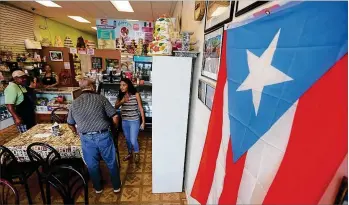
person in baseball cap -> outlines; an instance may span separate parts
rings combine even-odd
[[[27,74],[20,70],[17,70],[12,73],[13,81],[9,83],[4,92],[5,96],[5,103],[14,120],[18,130],[21,133],[25,132],[29,129],[35,125],[35,116],[34,103],[28,95],[28,93],[25,87],[27,78]]]

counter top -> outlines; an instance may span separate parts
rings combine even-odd
[[[39,93],[46,93],[50,94],[55,93],[59,94],[63,93],[70,94],[72,92],[76,91],[80,89],[79,87],[61,87],[59,88],[40,89],[36,89],[36,92]]]

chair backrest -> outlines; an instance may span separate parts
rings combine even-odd
[[[67,120],[69,109],[61,107],[57,108],[56,107],[53,111],[52,109],[51,116],[51,122],[53,123],[57,122],[58,123],[67,123]]]
[[[14,186],[9,182],[7,180],[3,179],[0,178],[0,205],[14,204],[18,205],[19,203],[19,197],[18,192]]]
[[[6,172],[11,170],[6,169],[11,165],[15,166],[18,162],[16,158],[12,152],[9,149],[2,145],[0,145],[0,164],[1,164],[0,168],[1,178],[9,178],[11,173]]]
[[[49,171],[50,167],[52,167],[56,161],[57,163],[61,158],[61,157],[57,150],[51,146],[45,143],[35,142],[34,142],[27,147],[27,152],[28,156],[32,163],[37,163],[39,167],[40,166],[41,166],[43,170],[41,170],[47,174]]]
[[[52,168],[48,175],[46,179],[46,200],[47,204],[51,204],[51,199],[50,188],[51,186],[59,193],[63,200],[64,204],[74,204],[77,197],[82,189],[84,193],[85,204],[88,204],[88,186],[87,181],[82,174],[72,167],[67,165],[60,165]]]

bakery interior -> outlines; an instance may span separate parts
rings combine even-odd
[[[37,1],[0,1],[0,204],[160,204],[164,205],[209,204],[348,204],[347,114],[347,79],[348,2],[322,1],[200,1],[191,0],[150,1],[116,0],[104,1],[41,0]],[[109,120],[108,128],[77,133],[86,124],[94,128],[98,123],[92,120],[76,122],[76,110],[98,105],[99,101],[78,100],[93,95],[105,100],[103,106],[109,106],[109,113],[100,111],[104,121]],[[110,135],[108,146],[116,148],[108,151],[115,166],[114,172],[101,151],[92,159],[98,162],[98,166],[90,166],[89,155],[96,154],[96,149],[87,150],[84,135],[101,136],[104,132]],[[35,117],[33,128],[27,129],[14,112],[31,112]],[[137,121],[135,141],[124,127],[131,121]],[[29,93],[34,106],[22,108]],[[119,175],[120,188],[115,187],[114,175]],[[127,79],[128,87],[134,87],[134,91],[123,91]],[[279,96],[292,96],[287,102]],[[85,113],[92,113],[97,107],[87,109]],[[136,117],[124,114],[136,111]],[[103,190],[96,189],[99,180]],[[21,85],[15,79],[25,79]],[[97,137],[87,139],[99,141]]]
[[[127,154],[126,142],[122,132],[121,123],[113,130],[122,185],[121,194],[110,194],[111,187],[108,173],[105,164],[101,160],[102,183],[107,188],[102,195],[95,194],[90,180],[88,184],[89,191],[87,195],[90,204],[115,203],[129,202],[134,203],[173,203],[186,204],[186,197],[183,187],[184,154],[185,141],[173,142],[178,148],[171,156],[177,162],[167,168],[176,167],[171,174],[175,183],[170,187],[163,179],[169,177],[158,173],[156,179],[154,169],[164,167],[164,158],[152,159],[152,149],[162,153],[165,140],[162,136],[170,127],[164,126],[160,121],[180,122],[180,128],[166,139],[176,136],[185,139],[187,130],[191,75],[191,71],[198,53],[195,43],[190,43],[190,32],[186,32],[186,43],[182,44],[183,38],[179,31],[180,23],[179,14],[173,18],[175,10],[182,3],[175,1],[134,1],[130,2],[106,1],[97,2],[87,1],[6,1],[0,3],[1,17],[0,56],[0,133],[1,144],[10,149],[20,162],[29,163],[30,159],[24,147],[34,142],[43,142],[55,148],[63,158],[76,157],[81,159],[81,154],[76,150],[80,143],[78,138],[72,138],[67,130],[66,121],[68,111],[73,101],[79,97],[82,92],[79,86],[79,79],[88,78],[93,81],[97,93],[106,97],[111,104],[115,105],[120,87],[120,79],[129,78],[140,94],[145,116],[145,129],[139,133],[140,154],[140,163],[126,162],[121,159]],[[17,132],[14,120],[6,106],[4,91],[12,79],[11,73],[18,70],[24,71],[29,76],[35,79],[35,112],[36,126],[21,134]],[[45,202],[34,172],[28,179],[31,195],[22,183],[14,183],[19,193],[21,204],[41,203]],[[183,106],[166,113],[162,111],[166,106],[174,106],[167,104],[180,96]],[[60,137],[49,137],[40,139],[40,135],[49,135],[54,123],[59,124],[62,133]],[[153,106],[154,102],[158,108],[155,124],[158,133],[153,135]],[[62,202],[62,197],[52,194],[52,204]],[[48,80],[53,82],[46,83],[46,65],[53,74]],[[76,203],[84,203],[84,194],[79,192]],[[171,90],[178,94],[168,93],[168,99],[162,93]],[[160,182],[158,188],[152,186],[155,179]],[[176,72],[176,65],[182,67],[183,72]],[[184,75],[183,86],[177,86],[181,79]],[[158,136],[157,145],[153,142],[154,136]],[[178,63],[178,58],[189,55]],[[171,78],[178,79],[169,84]],[[160,58],[155,64],[153,58]],[[162,77],[155,77],[155,89],[153,75]]]

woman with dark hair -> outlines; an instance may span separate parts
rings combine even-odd
[[[46,88],[54,87],[59,84],[59,79],[57,75],[53,72],[50,65],[48,64],[47,63],[44,67],[44,71],[41,75],[41,82],[44,86]]]
[[[128,78],[123,78],[120,83],[120,89],[117,102],[116,102],[115,106],[117,109],[121,106],[122,126],[123,132],[125,136],[127,144],[129,154],[124,158],[124,162],[128,160],[132,157],[132,147],[134,152],[134,159],[137,164],[140,158],[139,155],[139,147],[137,137],[138,139],[139,129],[143,130],[145,125],[145,121],[144,112],[142,105],[141,97],[132,83]],[[140,126],[140,119],[139,115],[141,115],[142,123]]]

